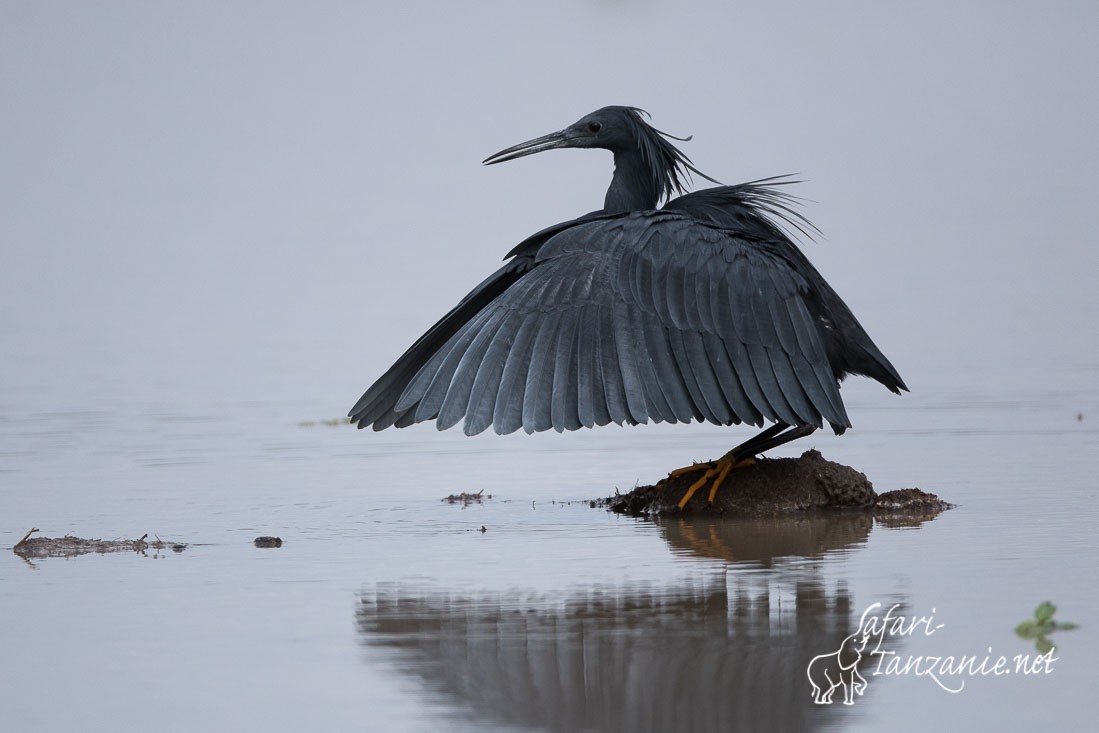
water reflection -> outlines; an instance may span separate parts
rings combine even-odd
[[[466,711],[477,723],[557,730],[639,731],[815,730],[864,709],[872,691],[858,708],[813,705],[805,668],[815,656],[835,650],[857,629],[859,613],[844,582],[826,582],[818,558],[863,546],[874,524],[871,516],[855,515],[776,522],[663,522],[658,527],[674,551],[731,561],[726,569],[694,574],[671,585],[636,584],[574,588],[553,597],[517,593],[454,593],[413,584],[383,585],[362,593],[356,614],[358,630],[373,659],[385,659],[403,673],[418,676],[439,700]]]
[[[660,530],[666,542],[677,553],[732,562],[755,562],[765,567],[772,567],[777,559],[787,557],[811,559],[835,551],[851,549],[865,545],[875,521],[869,514],[859,512],[850,514],[755,520],[664,519],[660,523]]]
[[[661,518],[657,523],[666,542],[675,553],[736,563],[752,561],[769,568],[780,558],[818,558],[832,552],[855,550],[865,545],[874,527],[893,528],[914,528],[934,519],[942,511],[939,507],[926,510],[891,513],[883,509],[872,514],[860,510],[847,513],[810,514],[769,519],[678,518],[674,517]]]

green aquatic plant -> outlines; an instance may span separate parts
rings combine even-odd
[[[1035,640],[1035,647],[1040,653],[1045,654],[1054,648],[1054,644],[1046,637],[1054,631],[1066,631],[1076,629],[1078,624],[1070,622],[1057,621],[1053,618],[1057,608],[1051,601],[1044,601],[1034,610],[1034,618],[1025,620],[1016,626],[1015,631],[1020,638]]]

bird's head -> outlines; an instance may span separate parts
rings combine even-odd
[[[557,148],[601,148],[615,152],[628,150],[637,146],[639,133],[656,131],[642,119],[643,111],[631,107],[608,106],[587,115],[564,129],[510,147],[486,158],[484,164],[494,164]]]
[[[626,106],[608,106],[591,113],[564,129],[501,150],[483,161],[486,166],[557,148],[599,148],[609,150],[615,154],[616,165],[629,163],[658,197],[671,195],[685,190],[683,181],[693,173],[716,183],[693,166],[688,157],[672,144],[670,140],[686,141],[692,138],[678,138],[655,128],[647,121],[648,113],[638,108]]]

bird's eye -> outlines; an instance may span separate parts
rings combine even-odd
[[[601,122],[597,121],[593,121],[588,124],[589,131],[593,133],[597,133],[601,130],[602,126]]]

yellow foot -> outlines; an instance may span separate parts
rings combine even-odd
[[[749,466],[754,463],[754,458],[750,457],[737,461],[728,455],[717,460],[707,463],[696,464],[692,466],[674,470],[669,474],[669,478],[675,477],[702,470],[704,474],[690,486],[678,503],[678,507],[682,510],[694,495],[696,491],[712,480],[708,497],[708,502],[712,504],[718,490],[732,469]]]

